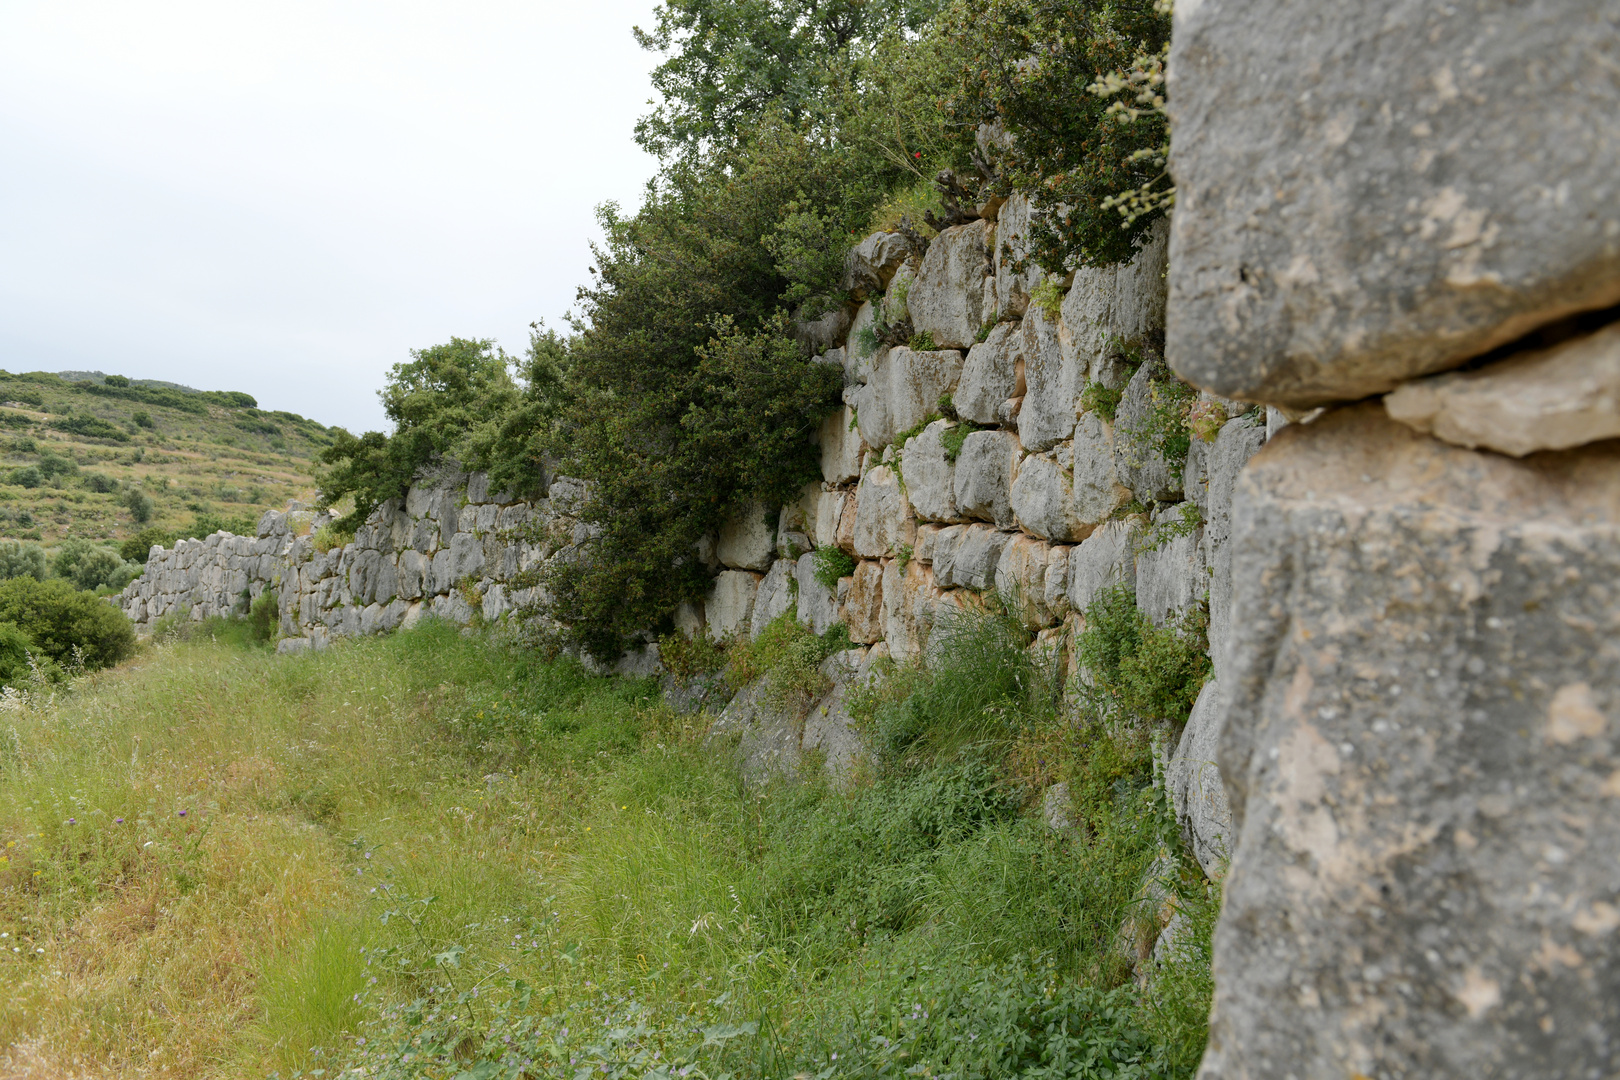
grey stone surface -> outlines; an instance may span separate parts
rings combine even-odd
[[[1221,681],[1227,705],[1218,757],[1238,833],[1215,939],[1216,988],[1203,1078],[1393,1076],[1518,1077],[1611,1076],[1620,1062],[1620,830],[1613,827],[1620,793],[1620,603],[1620,448],[1611,442],[1522,460],[1464,450],[1412,432],[1371,403],[1285,429],[1241,475],[1234,509],[1231,668]]]
[[[942,439],[946,432],[955,426],[951,421],[941,420],[932,423],[906,444],[902,451],[901,470],[906,496],[919,521],[947,522],[959,520],[955,497],[955,463],[947,459]]]
[[[1239,475],[1246,464],[1265,444],[1265,430],[1255,422],[1259,417],[1252,415],[1227,421],[1204,460],[1207,485],[1203,489],[1205,498],[1202,558],[1209,575],[1209,651],[1217,679],[1222,677],[1225,664],[1225,648],[1231,622],[1231,560],[1229,547],[1233,492]]]
[[[1115,432],[1094,413],[1088,413],[1080,417],[1075,427],[1072,443],[1059,454],[1059,462],[1072,471],[1072,485],[1075,515],[1082,522],[1095,525],[1107,520],[1131,499],[1131,492],[1122,481],[1116,467],[1117,456],[1114,445]]]
[[[1134,517],[1104,523],[1071,552],[1068,562],[1067,599],[1073,610],[1084,613],[1097,593],[1104,588],[1123,583],[1135,593],[1135,547],[1141,531],[1140,518]]]
[[[991,330],[984,341],[973,345],[967,355],[953,403],[960,417],[982,425],[997,425],[1000,412],[1008,399],[1023,395],[1023,336],[1020,322],[1000,322]]]
[[[912,325],[916,331],[930,333],[939,348],[966,349],[972,345],[982,324],[995,317],[994,306],[985,307],[984,278],[993,274],[991,253],[995,237],[995,224],[980,220],[968,224],[945,229],[931,241],[915,281],[909,288],[908,303]]]
[[[766,675],[740,691],[725,707],[711,725],[705,739],[707,745],[721,747],[734,740],[735,764],[745,780],[756,784],[778,775],[789,775],[796,771],[801,761],[801,741],[808,704],[796,702],[786,695],[773,693],[770,676]]]
[[[743,569],[763,572],[768,569],[775,556],[774,517],[763,504],[755,503],[748,506],[720,529],[717,540],[716,554],[721,564],[732,569]]]
[[[910,244],[899,233],[877,232],[868,236],[851,250],[846,260],[846,287],[862,294],[878,294],[885,290],[898,269],[912,254]]]
[[[1140,366],[1130,379],[1117,408],[1113,431],[1115,466],[1121,481],[1143,502],[1168,501],[1182,498],[1183,478],[1163,454],[1159,440],[1164,436],[1163,422],[1157,413],[1165,404],[1159,399],[1174,379],[1161,360],[1150,358]]]
[[[933,554],[933,567],[936,584],[941,588],[963,587],[978,590],[994,588],[997,565],[1002,551],[1013,535],[984,524],[972,524],[963,527],[951,544],[938,543]]]
[[[952,350],[919,352],[903,346],[880,352],[869,382],[858,391],[855,400],[858,430],[867,445],[879,449],[889,445],[897,433],[911,429],[939,411],[939,399],[955,389],[960,376],[963,360],[962,354]]]
[[[903,571],[897,558],[884,563],[883,598],[884,640],[895,660],[902,663],[908,662],[925,650],[930,636],[940,592],[935,581],[932,567],[916,559],[908,560]]]
[[[1160,509],[1154,516],[1151,529],[1139,544],[1136,559],[1136,597],[1138,609],[1156,624],[1163,625],[1176,614],[1193,609],[1203,602],[1209,591],[1209,575],[1203,559],[1202,524],[1194,526],[1189,531],[1182,503]]]
[[[1054,546],[1034,537],[1014,533],[1004,546],[996,563],[994,578],[996,590],[1012,602],[1011,607],[1028,629],[1035,630],[1048,626],[1057,619],[1046,603],[1045,583],[1048,568]]]
[[[807,626],[816,634],[823,634],[842,619],[837,594],[817,581],[815,574],[816,557],[814,553],[806,553],[800,557],[795,565],[794,572],[798,585],[797,596],[797,615],[799,622]]]
[[[854,413],[851,406],[844,405],[832,412],[822,420],[817,431],[823,480],[834,485],[850,482],[858,478],[861,455],[865,445],[854,423]]]
[[[1071,437],[1079,411],[1078,402],[1086,380],[1086,372],[1072,356],[1066,357],[1060,338],[1058,326],[1038,305],[1029,309],[1020,325],[1021,329],[1026,391],[1017,420],[1019,440],[1026,449],[1039,452]]]
[[[1075,486],[1077,471],[1073,447],[1061,446],[1053,454],[1030,454],[1022,460],[1008,497],[1017,525],[1024,531],[1045,539],[1064,541],[1079,541],[1088,536],[1097,523],[1098,508],[1085,501],[1087,490],[1083,487],[1077,500]]]
[[[1062,303],[1060,337],[1064,361],[1082,385],[1088,379],[1118,389],[1129,375],[1121,360],[1126,354],[1153,351],[1164,330],[1169,223],[1162,220],[1150,229],[1133,258],[1123,265],[1078,269]]]
[[[1010,492],[1020,456],[1017,436],[1005,431],[979,431],[966,435],[955,463],[954,492],[957,510],[963,516],[990,522],[999,526],[1013,525]]]
[[[853,492],[843,489],[823,490],[818,496],[812,538],[817,548],[838,546],[838,529],[843,516],[846,502],[854,498]]]
[[[915,524],[898,475],[888,465],[878,465],[869,470],[862,478],[856,493],[856,510],[853,542],[855,555],[860,558],[878,558],[893,554],[901,544],[910,544],[914,536]]]
[[[710,638],[720,641],[730,636],[747,634],[750,630],[754,604],[762,574],[741,570],[726,570],[717,575],[705,600],[705,610]]]
[[[1167,350],[1172,366],[1191,381],[1228,397],[1305,407],[1387,391],[1404,379],[1453,367],[1565,314],[1620,302],[1620,79],[1620,15],[1608,0],[1476,0],[1441,6],[1392,0],[1335,6],[1208,0],[1177,9],[1169,71],[1177,204],[1173,222]]]
[[[870,651],[862,647],[835,654],[822,663],[821,671],[832,681],[832,689],[812,706],[805,719],[801,741],[802,752],[819,751],[823,756],[823,767],[834,784],[844,787],[856,778],[865,749],[847,708],[846,697],[848,688],[869,675],[863,675],[862,668]]]
[[[1024,315],[1029,305],[1032,293],[1045,277],[1044,272],[1031,260],[1021,272],[1014,269],[1014,265],[1025,258],[1029,250],[1029,231],[1031,220],[1031,209],[1027,196],[1015,190],[998,210],[995,235],[995,279],[998,313],[1003,317]]]
[[[1233,844],[1232,818],[1217,760],[1221,721],[1224,715],[1217,683],[1212,679],[1202,687],[1166,772],[1166,782],[1185,843],[1209,878],[1216,881],[1224,876],[1226,861],[1230,858]]]
[[[1481,447],[1518,457],[1541,450],[1560,450],[1620,436],[1620,323],[1612,323],[1602,329],[1546,349],[1528,351],[1468,372],[1449,373],[1406,383],[1384,398],[1388,415],[1415,429],[1464,447]]]
[[[869,644],[881,641],[885,631],[882,597],[884,572],[882,563],[868,560],[857,563],[843,610],[843,618],[852,641]]]
[[[794,578],[797,562],[787,559],[778,559],[773,563],[759,584],[749,621],[749,635],[757,639],[769,623],[786,612],[794,603],[794,591],[790,583]]]

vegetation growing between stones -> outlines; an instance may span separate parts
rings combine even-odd
[[[1137,608],[1134,589],[1123,582],[1098,592],[1086,610],[1086,627],[1079,636],[1077,652],[1081,666],[1091,675],[1091,686],[1080,685],[1078,692],[1083,709],[1099,719],[1120,715],[1184,724],[1211,669],[1207,653],[1207,614],[1198,609],[1179,612],[1160,627]]]
[[[747,790],[701,746],[702,719],[673,714],[647,683],[589,677],[575,661],[546,662],[486,631],[474,637],[429,620],[414,630],[282,658],[215,623],[155,648],[141,664],[73,684],[16,711],[0,784],[0,929],[19,951],[0,954],[11,991],[0,1004],[0,1032],[52,1068],[77,1059],[133,1070],[160,1060],[179,1076],[340,1074],[354,1066],[388,1078],[700,1069],[709,1076],[890,1075],[902,1067],[1006,1077],[1088,1061],[1116,1076],[1191,1077],[1208,998],[1173,999],[1134,986],[1118,932],[1145,903],[1137,886],[1174,839],[1140,740],[1048,723],[1050,697],[1024,664],[1010,680],[976,654],[945,661],[936,677],[897,672],[885,682],[884,709],[910,709],[915,735],[868,784],[840,793],[812,781]],[[1076,792],[1074,829],[1054,831],[1030,812],[1033,781],[1064,777]],[[1179,986],[1207,970],[1207,913],[1186,960],[1159,965],[1156,986]],[[1008,630],[962,627],[963,643],[1004,640],[1004,661],[1021,651]],[[1163,871],[1185,911],[1210,902]],[[151,1000],[184,1000],[187,1007],[148,1013]],[[965,693],[988,715],[967,723]]]
[[[831,593],[836,594],[839,579],[854,573],[856,563],[853,557],[833,545],[816,549],[813,562],[815,580]]]

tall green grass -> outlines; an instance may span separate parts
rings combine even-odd
[[[19,952],[0,954],[0,975],[19,990],[0,1005],[0,1040],[95,1064],[102,1075],[339,1075],[418,1077],[696,1073],[733,1076],[890,1075],[919,1067],[961,1075],[1189,1076],[1202,1046],[1212,902],[1185,872],[1186,962],[1162,968],[1149,990],[1138,989],[1119,932],[1144,906],[1143,881],[1176,841],[1154,787],[1147,736],[1064,719],[1059,674],[1013,622],[992,613],[944,633],[931,671],[894,669],[867,693],[863,706],[879,765],[860,787],[839,791],[809,776],[751,789],[703,745],[704,721],[665,708],[653,683],[595,678],[567,658],[548,662],[487,632],[475,637],[439,623],[290,658],[212,630],[154,648],[132,665],[27,705],[0,722],[0,836],[15,844],[0,875],[0,929]],[[1054,832],[1031,810],[1042,786],[1059,778],[1071,783],[1076,827]],[[809,670],[812,648],[783,632],[778,661]]]

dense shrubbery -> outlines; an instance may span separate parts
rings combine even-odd
[[[839,373],[810,363],[793,325],[849,302],[843,275],[845,249],[876,223],[903,223],[921,238],[931,230],[914,215],[927,208],[932,227],[963,220],[973,198],[1029,189],[1035,202],[1034,254],[1048,268],[1126,259],[1152,215],[1129,224],[1103,201],[1152,179],[1158,166],[1135,153],[1164,141],[1157,113],[1123,125],[1089,85],[1167,40],[1169,17],[1150,1],[988,0],[812,4],[797,0],[672,0],[659,6],[641,43],[666,54],[654,77],[665,101],[639,124],[635,137],[665,162],[634,215],[609,204],[600,211],[605,236],[570,337],[537,331],[521,363],[481,341],[453,339],[395,367],[383,396],[393,435],[340,433],[321,458],[324,505],[354,498],[342,527],[352,531],[380,502],[402,495],[418,469],[440,455],[489,472],[496,487],[524,492],[555,468],[593,483],[584,517],[600,530],[579,558],[554,565],[547,585],[554,613],[595,656],[614,656],[641,630],[667,628],[670,612],[708,586],[692,547],[700,538],[753,500],[780,505],[818,473],[807,436],[836,399]],[[1012,139],[985,157],[974,148],[984,121],[999,121]]]
[[[133,627],[121,611],[92,593],[75,589],[71,583],[60,578],[40,581],[28,575],[0,582],[0,623],[11,623],[27,634],[41,653],[57,664],[92,669],[110,666],[131,655],[136,641]]]

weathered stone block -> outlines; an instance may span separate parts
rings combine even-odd
[[[1356,406],[1283,430],[1239,477],[1233,524],[1233,627],[1223,693],[1228,703],[1218,757],[1238,835],[1215,939],[1216,987],[1203,1077],[1453,1076],[1457,1077],[1607,1076],[1620,1058],[1620,878],[1620,724],[1620,448],[1611,443],[1517,460],[1446,445],[1389,420],[1377,404]]]
[[[1045,602],[1045,580],[1052,546],[1031,536],[1014,534],[1004,547],[997,562],[994,577],[996,589],[1012,602],[1011,610],[1015,611],[1028,629],[1037,630],[1056,621]]]
[[[908,562],[903,573],[897,558],[884,564],[883,598],[884,638],[894,659],[903,663],[919,655],[926,647],[934,620],[934,614],[940,593],[936,585],[932,568],[914,559]]]
[[[1203,561],[1209,572],[1209,652],[1218,679],[1223,677],[1225,645],[1230,626],[1231,598],[1231,560],[1229,547],[1233,491],[1241,470],[1265,443],[1265,429],[1255,423],[1257,416],[1251,415],[1228,421],[1204,456],[1203,464],[1207,482],[1204,493]]]
[[[774,521],[767,508],[760,503],[750,505],[722,527],[717,538],[716,555],[721,563],[729,568],[762,571],[768,569],[775,556]]]
[[[949,522],[959,518],[955,497],[955,464],[947,458],[942,438],[954,425],[951,421],[941,420],[932,423],[905,445],[902,452],[901,475],[905,483],[906,496],[918,519],[924,521]]]
[[[959,417],[979,424],[992,425],[999,423],[999,414],[1008,399],[1024,395],[1021,323],[1003,322],[992,328],[985,340],[972,346],[967,355],[953,402]]]
[[[763,575],[749,571],[727,570],[718,574],[705,603],[708,633],[714,641],[745,633],[750,629],[754,601]]]
[[[1477,0],[1441,6],[1385,0],[1326,8],[1270,0],[1242,5],[1220,2],[1186,5],[1176,12],[1169,103],[1176,139],[1171,165],[1176,181],[1167,348],[1172,366],[1190,381],[1226,396],[1302,408],[1387,391],[1404,379],[1453,367],[1565,314],[1620,302],[1620,82],[1610,76],[1620,55],[1616,10],[1605,0]]]
[[[862,478],[856,494],[856,512],[853,541],[854,553],[861,558],[880,558],[891,554],[902,544],[911,543],[914,537],[915,523],[898,476],[889,466],[879,465],[869,470]]]
[[[865,444],[854,424],[854,410],[845,404],[823,419],[817,430],[817,441],[819,445],[823,480],[834,485],[852,481],[859,476],[860,460]]]
[[[846,259],[846,288],[864,294],[877,294],[885,290],[897,271],[912,254],[910,243],[900,233],[878,232],[870,235],[852,249]]]
[[[1156,624],[1163,625],[1175,615],[1198,606],[1209,591],[1209,575],[1203,560],[1202,527],[1197,518],[1185,516],[1184,503],[1161,508],[1154,516],[1152,528],[1136,555],[1136,600],[1138,609]]]
[[[1565,449],[1620,436],[1620,323],[1551,347],[1519,354],[1472,371],[1439,375],[1405,384],[1384,398],[1388,415],[1418,430],[1467,448],[1482,447],[1518,457],[1540,450]]]
[[[1013,536],[988,525],[974,524],[962,527],[953,545],[945,545],[943,533],[936,541],[933,554],[933,567],[936,583],[942,588],[963,587],[982,590],[994,587],[996,570],[1002,550]]]
[[[1079,410],[1078,401],[1085,384],[1086,372],[1072,357],[1066,358],[1060,342],[1057,323],[1049,318],[1039,306],[1033,306],[1026,314],[1021,324],[1026,391],[1017,419],[1019,440],[1026,449],[1034,451],[1046,450],[1072,435]]]
[[[1216,758],[1224,710],[1220,706],[1218,684],[1210,679],[1202,688],[1166,771],[1166,783],[1185,842],[1209,879],[1220,880],[1232,850],[1232,816]]]
[[[912,324],[916,331],[930,333],[940,348],[967,348],[972,345],[982,324],[995,317],[994,305],[985,308],[985,276],[993,274],[991,253],[995,237],[995,224],[981,220],[968,224],[945,229],[931,241],[915,281],[910,286],[908,300]]]
[[[911,430],[931,415],[939,414],[939,398],[955,390],[964,363],[962,354],[953,350],[920,352],[904,347],[897,347],[882,353],[876,363],[870,380],[856,395],[857,422],[860,434],[868,446],[880,449],[889,445],[897,433]]]
[[[883,565],[875,561],[863,561],[857,564],[844,610],[844,620],[852,641],[869,644],[882,640],[884,633],[882,594],[883,582]]]
[[[1183,493],[1183,475],[1163,454],[1160,442],[1167,434],[1165,423],[1179,424],[1179,419],[1166,420],[1162,414],[1165,404],[1160,399],[1175,381],[1160,359],[1151,358],[1140,366],[1130,380],[1118,405],[1114,427],[1114,464],[1121,481],[1143,502],[1167,501],[1180,498]]]
[[[1022,316],[1028,308],[1033,291],[1045,277],[1044,272],[1030,260],[1022,272],[1014,271],[1013,264],[1026,258],[1030,248],[1031,209],[1027,196],[1020,192],[1013,192],[999,209],[996,223],[994,269],[998,313],[1000,317]]]
[[[991,522],[999,526],[1011,526],[1014,522],[1009,493],[1019,464],[1020,452],[1017,437],[1007,431],[978,431],[967,435],[960,449],[955,468],[954,493],[957,510],[963,516]]]
[[[1078,269],[1061,307],[1060,339],[1065,364],[1071,367],[1083,391],[1086,379],[1117,389],[1125,383],[1129,370],[1122,362],[1125,355],[1156,343],[1164,331],[1169,222],[1161,220],[1148,231],[1134,257],[1128,263],[1107,267]]]
[[[797,620],[818,635],[824,633],[840,620],[841,614],[836,593],[816,580],[816,557],[814,553],[806,553],[800,557],[794,567],[794,573],[797,584]]]
[[[787,559],[777,559],[771,566],[758,586],[749,623],[749,633],[752,638],[758,638],[768,624],[787,611],[794,601],[793,590],[789,583],[793,578],[797,563]]]

